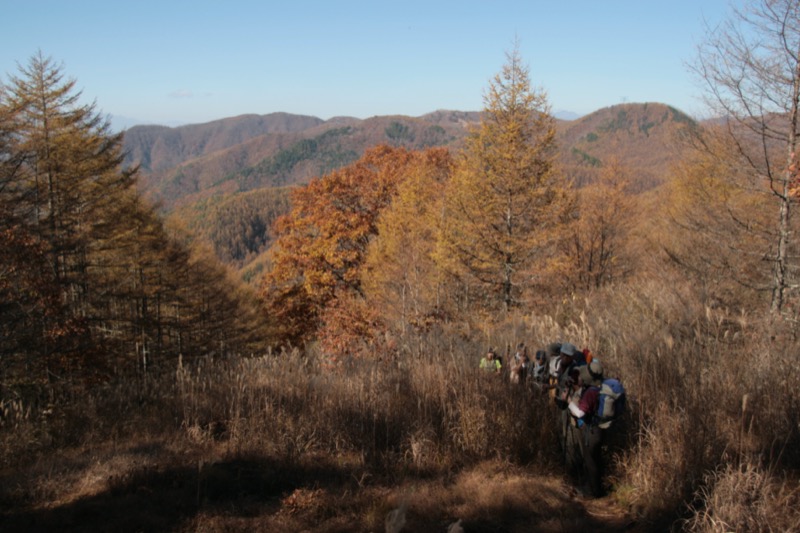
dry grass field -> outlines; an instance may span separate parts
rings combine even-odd
[[[392,357],[363,353],[332,366],[313,348],[239,359],[166,362],[148,374],[83,391],[74,386],[51,390],[50,402],[19,400],[3,405],[0,486],[0,528],[4,531],[459,531],[725,531],[791,531],[800,528],[798,483],[800,401],[797,341],[764,334],[765,325],[710,310],[698,310],[654,287],[641,286],[559,306],[551,316],[520,315],[492,325],[448,324],[398,339],[398,350]],[[556,411],[547,395],[478,371],[477,363],[486,345],[503,346],[523,340],[530,346],[543,346],[557,338],[592,347],[610,374],[622,378],[630,394],[629,408],[606,448],[608,496],[597,501],[580,498],[561,464],[555,426]]]

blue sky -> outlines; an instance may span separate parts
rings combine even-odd
[[[623,102],[663,102],[696,116],[702,115],[700,87],[686,68],[706,33],[706,25],[714,26],[731,13],[729,0],[550,0],[370,1],[303,0],[263,1],[145,0],[0,0],[0,7],[8,21],[0,35],[0,72],[5,80],[39,50],[63,65],[66,75],[75,79],[86,100],[95,101],[99,110],[114,117],[116,123],[155,123],[172,125],[203,122],[248,113],[286,112],[328,118],[341,115],[360,117],[396,114],[417,116],[440,109],[475,111],[483,108],[483,96],[491,78],[500,71],[516,37],[523,61],[529,66],[533,85],[546,91],[553,111],[566,110],[582,114]]]

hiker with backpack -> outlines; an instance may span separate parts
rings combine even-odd
[[[566,474],[571,477],[579,477],[582,471],[581,454],[579,441],[580,437],[580,431],[568,407],[573,398],[576,402],[580,395],[580,390],[575,387],[579,380],[579,371],[577,367],[572,367],[562,374],[562,386],[556,391],[555,405],[560,409],[558,421],[559,427],[558,433],[559,447],[563,455],[563,460]]]
[[[556,381],[554,387],[554,401],[557,407],[561,410],[559,414],[559,445],[563,454],[567,473],[574,474],[580,471],[581,466],[580,461],[579,434],[576,425],[569,412],[568,407],[570,400],[577,392],[573,385],[579,381],[578,366],[575,362],[575,357],[578,352],[577,348],[571,343],[561,343],[559,349]]]
[[[556,391],[561,369],[561,343],[551,343],[547,348],[546,352],[547,366],[547,384],[544,388],[549,391],[549,394],[552,399],[556,399]]]
[[[591,362],[577,367],[577,381],[572,384],[573,392],[568,401],[568,411],[579,434],[577,439],[582,467],[582,472],[588,482],[588,492],[595,498],[603,495],[602,480],[602,456],[601,451],[604,432],[624,410],[625,393],[620,382],[615,379],[604,379],[603,368],[599,360],[595,359]]]
[[[537,350],[535,357],[534,363],[531,370],[531,381],[536,387],[541,389],[549,383],[549,359],[545,350]]]
[[[551,345],[551,349],[558,345],[558,348],[556,371],[553,387],[556,391],[554,398],[557,406],[562,410],[566,409],[567,404],[563,399],[564,393],[569,390],[568,382],[570,378],[570,371],[578,366],[575,361],[576,354],[579,353],[575,345],[568,343],[558,343]]]
[[[511,362],[511,366],[509,378],[512,384],[524,384],[527,382],[530,363],[527,348],[524,343],[520,342],[517,347],[517,350]]]

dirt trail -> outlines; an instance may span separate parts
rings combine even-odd
[[[130,531],[148,530],[171,531],[307,531],[313,533],[384,532],[384,518],[395,509],[404,508],[404,531],[442,533],[458,520],[464,532],[553,532],[648,532],[666,528],[633,519],[612,496],[599,499],[584,498],[558,473],[539,471],[491,460],[448,475],[419,476],[409,475],[401,480],[368,476],[358,467],[327,463],[321,458],[299,464],[287,464],[270,457],[234,457],[222,455],[208,464],[198,462],[197,451],[172,449],[164,443],[152,443],[148,446],[96,448],[73,454],[62,454],[0,473],[0,503],[0,531],[86,531],[107,530]]]
[[[576,502],[582,506],[587,516],[593,525],[600,527],[593,531],[618,532],[626,531],[629,532],[641,532],[652,530],[639,522],[623,509],[618,506],[612,497],[608,496],[603,498],[591,499],[576,497]]]

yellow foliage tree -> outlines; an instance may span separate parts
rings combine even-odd
[[[398,187],[397,196],[381,216],[378,222],[378,235],[371,245],[365,269],[364,283],[368,297],[390,322],[400,324],[401,330],[408,326],[425,327],[427,322],[435,319],[442,311],[447,293],[443,290],[441,270],[435,260],[436,247],[441,227],[442,212],[445,186],[452,173],[453,162],[448,150],[437,148],[415,154],[414,160],[409,166],[406,177]]]
[[[627,251],[628,239],[631,228],[632,200],[627,191],[630,184],[630,169],[617,157],[611,156],[601,169],[597,180],[581,189],[578,194],[579,215],[572,226],[571,238],[568,242],[568,254],[571,264],[571,275],[569,279],[573,289],[587,290],[599,287],[628,275],[632,268],[632,257]]]
[[[769,250],[775,237],[770,195],[764,185],[753,179],[746,165],[741,164],[738,147],[724,127],[707,127],[700,138],[696,138],[697,149],[688,153],[676,170],[676,175],[666,192],[664,201],[670,225],[658,238],[667,254],[692,282],[697,293],[707,305],[744,306],[768,307],[774,284],[765,250]]]
[[[507,63],[491,83],[484,97],[485,107],[480,125],[469,137],[447,192],[446,212],[447,218],[441,259],[451,272],[472,283],[472,289],[480,295],[487,307],[508,310],[520,303],[522,294],[537,281],[531,273],[543,268],[563,212],[565,195],[556,170],[555,120],[550,116],[546,93],[531,88],[528,70],[515,47],[507,56]]]

